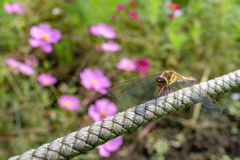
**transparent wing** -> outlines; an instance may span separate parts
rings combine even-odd
[[[215,100],[211,98],[210,98],[213,103],[214,100],[215,104],[214,102],[213,104],[213,108],[210,108],[206,107],[202,102],[203,106],[201,108],[202,110],[211,114],[216,115],[221,115],[222,113],[222,109],[219,103]]]
[[[161,72],[156,72],[158,73],[151,74],[144,77],[138,79],[134,79],[129,81],[113,85],[108,89],[108,91],[107,95],[111,97],[116,97],[118,98],[120,102],[133,103],[143,102],[156,98],[156,96],[159,91],[159,89],[157,85],[156,84],[156,78],[160,76],[163,73]]]
[[[202,105],[201,109],[204,111],[214,115],[220,115],[222,114],[222,110],[220,104],[215,100],[211,98],[203,91],[193,86],[191,82],[186,79],[185,80],[182,76],[178,75],[178,76],[182,78],[178,80],[177,81],[177,82],[181,88],[190,87],[191,87],[192,92],[198,95],[199,99],[200,102],[201,100]],[[204,95],[206,96],[203,96]]]

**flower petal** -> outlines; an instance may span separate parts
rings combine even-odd
[[[95,90],[104,95],[108,94],[107,93],[107,90],[105,89],[95,89]]]
[[[12,3],[12,7],[15,13],[20,14],[24,14],[25,7],[18,3]]]
[[[93,86],[89,80],[82,80],[81,83],[87,90],[92,90]]]
[[[128,13],[129,17],[135,20],[139,19],[138,18],[138,13],[133,10],[129,10]]]
[[[86,89],[91,90],[93,86],[91,82],[92,79],[94,79],[94,77],[92,69],[88,68],[87,68],[83,70],[80,74],[81,83]]]
[[[99,112],[96,107],[95,105],[90,105],[89,109],[88,110],[88,115],[96,122],[101,121],[101,118]]]
[[[32,67],[25,64],[20,64],[18,68],[20,72],[26,75],[29,75],[30,76],[34,74],[35,72],[33,68]]]
[[[105,43],[103,43],[102,42],[101,47],[103,51],[110,52],[115,52],[121,50],[121,48],[119,44],[117,43],[112,42],[114,41],[109,41]]]
[[[107,112],[108,108],[108,105],[110,101],[107,99],[100,99],[96,100],[95,104],[97,109],[99,112],[99,113],[103,112]]]
[[[105,157],[109,157],[110,156],[110,152],[109,151],[105,149],[104,145],[101,145],[97,147],[99,150],[99,152],[100,156]]]
[[[14,12],[14,9],[13,9],[11,4],[7,3],[5,3],[4,6],[3,6],[5,11],[10,14]]]
[[[110,152],[116,151],[121,145],[122,147],[123,142],[123,138],[120,136],[116,138],[111,140],[104,144],[105,149]]]
[[[111,83],[108,79],[108,78],[104,76],[105,77],[101,77],[101,79],[99,79],[98,83],[99,81],[99,87],[102,88],[106,88],[110,87]]]
[[[47,74],[43,73],[39,75],[38,75],[37,79],[41,84],[43,86],[50,86],[56,83],[57,83],[57,79],[50,74]]]
[[[135,64],[136,64],[138,72],[141,74],[145,74],[149,72],[150,67],[150,63],[149,63],[148,59],[140,59],[136,60]]]
[[[80,101],[74,96],[70,95],[65,95],[61,96],[58,100],[58,104],[62,107],[68,110],[74,110],[78,109],[79,105],[80,105]],[[67,103],[69,103],[70,101],[70,104],[67,105]]]
[[[100,70],[94,70],[93,73],[95,76],[96,77],[98,78],[104,76],[103,72]]]
[[[104,23],[100,23],[96,26],[98,26],[98,31],[100,35],[106,38],[111,39],[115,39],[117,36],[114,30],[111,26],[107,25]]]
[[[41,40],[33,39],[34,38],[29,38],[28,41],[32,47],[35,47],[33,48],[41,46],[42,42]]]
[[[94,25],[90,27],[89,30],[90,33],[97,36],[100,36],[99,30],[97,25]]]
[[[48,42],[51,43],[57,43],[61,37],[61,33],[60,30],[56,29],[52,29],[50,33],[49,32],[49,37]]]
[[[126,57],[123,57],[120,61],[120,62],[116,64],[117,68],[128,71],[132,71],[136,69],[137,67],[134,60],[131,60]]]
[[[32,26],[30,29],[30,35],[35,39],[41,40],[42,39],[42,35],[43,33],[41,29],[40,28],[36,26]]]
[[[108,107],[107,112],[107,117],[109,117],[114,116],[117,112],[118,108],[117,107],[113,102],[109,102],[107,106]]]
[[[47,32],[51,30],[51,26],[49,24],[45,23],[42,23],[38,25],[39,29],[40,29],[45,32]]]
[[[53,49],[54,48],[50,45],[52,44],[46,43],[42,43],[41,48],[45,53],[51,53]]]

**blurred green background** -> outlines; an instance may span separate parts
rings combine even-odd
[[[26,15],[7,14],[2,7],[4,3],[17,2],[10,0],[2,0],[0,4],[0,83],[0,115],[1,119],[0,126],[0,159],[5,159],[52,141],[93,123],[93,121],[87,114],[88,107],[98,99],[106,96],[86,90],[80,83],[79,72],[86,68],[101,69],[112,83],[121,82],[136,77],[142,77],[136,71],[132,72],[122,71],[115,67],[122,57],[127,57],[131,59],[146,58],[150,61],[150,73],[168,70],[173,70],[182,75],[196,77],[199,82],[208,80],[239,69],[240,61],[240,0],[177,0],[173,2],[181,5],[183,14],[169,21],[169,13],[164,0],[153,0],[136,1],[137,5],[131,8],[139,14],[139,21],[135,21],[129,17],[126,10],[117,14],[114,7],[119,4],[129,5],[130,0],[26,0],[17,1],[26,7]],[[220,116],[214,116],[203,112],[199,112],[193,107],[176,112],[129,133],[123,135],[124,143],[120,149],[112,154],[108,159],[131,159],[146,160],[183,159],[240,160],[240,135],[239,130],[240,124],[240,100],[235,101],[231,99],[231,94],[240,90],[238,89],[216,98],[222,107],[224,113]],[[30,37],[29,28],[40,23],[49,23],[52,27],[61,30],[62,37],[59,43],[53,45],[54,49],[52,53],[46,54],[37,48],[32,48],[27,41]],[[105,53],[98,50],[98,46],[105,39],[89,34],[88,27],[102,22],[111,25],[117,33],[117,41],[123,49],[115,53]],[[15,75],[10,73],[5,62],[6,56],[22,61],[31,54],[33,54],[39,59],[40,64],[34,68],[37,74],[33,76]],[[63,94],[70,94],[77,95],[82,104],[79,110],[69,111],[62,108],[56,103],[58,97]],[[53,87],[47,88],[42,87],[36,79],[36,75],[43,72],[51,73],[58,79],[58,83]],[[104,159],[99,156],[98,150],[96,149],[72,159]],[[55,16],[52,12],[53,8],[58,8],[62,11]],[[111,16],[118,14],[118,20],[112,20]],[[94,94],[91,99],[86,100],[90,94]]]

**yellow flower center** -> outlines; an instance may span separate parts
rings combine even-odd
[[[91,84],[94,84],[92,85],[96,84],[97,81],[95,80],[91,80]]]
[[[66,107],[70,107],[71,106],[71,102],[70,101],[66,101],[65,103]]]
[[[48,36],[47,35],[43,35],[42,38],[43,40],[47,40],[48,38]]]
[[[100,115],[101,117],[105,117],[106,116],[105,112],[101,112]]]
[[[44,84],[48,85],[50,83],[49,79],[44,79]]]

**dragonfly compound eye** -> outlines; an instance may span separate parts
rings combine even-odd
[[[163,84],[167,84],[167,78],[163,77],[160,77]]]
[[[162,80],[161,77],[157,77],[159,78],[156,78],[156,83],[158,84],[162,84]]]

